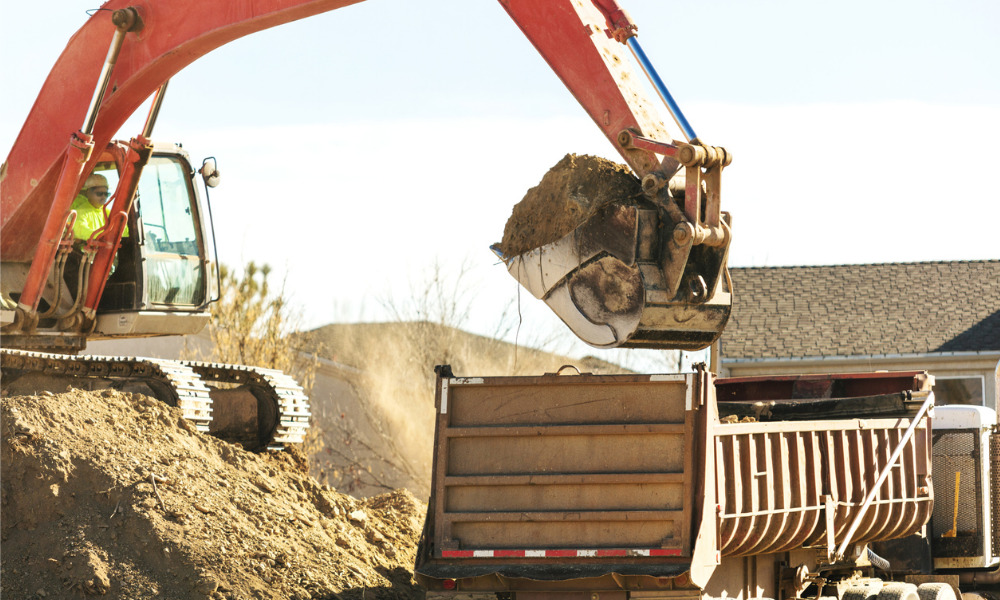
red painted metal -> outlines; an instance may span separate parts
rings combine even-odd
[[[594,5],[600,10],[605,17],[607,24],[615,39],[621,43],[625,43],[628,38],[634,36],[638,27],[632,22],[630,17],[615,0],[593,0]]]
[[[486,550],[442,550],[440,554],[442,558],[450,559],[461,558],[570,558],[649,557],[677,557],[682,555],[681,550],[666,548],[634,549],[617,548],[619,549],[598,549],[584,550],[570,549],[536,550],[514,550],[508,549]]]
[[[36,311],[73,200],[84,177],[92,171],[98,159],[91,149],[104,149],[134,111],[176,73],[201,56],[226,43],[255,32],[362,1],[358,0],[231,0],[221,9],[207,9],[201,0],[110,0],[72,37],[50,73],[5,163],[4,185],[0,191],[0,254],[5,262],[32,262],[19,303],[30,313]],[[508,13],[639,177],[655,171],[670,176],[680,166],[671,155],[658,159],[656,140],[671,140],[647,97],[638,87],[621,43],[635,28],[615,0],[593,0],[593,4],[565,0],[499,0]],[[143,25],[136,32],[126,33],[103,96],[95,121],[89,111],[93,90],[104,69],[103,51],[117,31],[108,14],[131,5]],[[91,313],[98,303],[122,232],[107,228],[102,234],[84,305]],[[117,192],[112,215],[130,210],[134,181]],[[618,135],[626,130],[648,142],[637,147],[622,147]],[[84,120],[94,123],[92,137],[78,132]]]
[[[903,390],[917,391],[928,388],[929,380],[923,371],[903,371],[899,372],[887,372],[772,376],[758,376],[718,379],[714,384],[719,402],[730,401],[754,402],[763,400],[866,396],[893,393]]]
[[[678,153],[678,147],[672,144],[636,135],[630,135],[628,138],[628,146],[638,148],[666,156],[675,157]]]
[[[55,189],[50,191],[51,208],[40,214],[38,224],[41,230],[40,234],[25,234],[19,230],[11,228],[11,233],[3,233],[0,237],[4,243],[10,238],[20,239],[41,240],[37,245],[37,252],[29,270],[23,292],[19,299],[19,305],[33,314],[37,309],[45,282],[53,265],[58,247],[65,230],[65,224],[78,189],[84,166],[91,154],[93,139],[77,131],[68,145],[58,145],[54,147],[59,153],[52,167]],[[10,185],[6,181],[3,189],[5,194]],[[3,214],[5,219],[7,215],[5,208]]]
[[[116,161],[122,165],[120,179],[117,186],[110,214],[124,216],[120,219],[109,219],[105,228],[101,233],[101,241],[90,272],[84,309],[89,314],[96,310],[102,295],[127,222],[127,216],[131,210],[141,172],[141,165],[145,164],[151,152],[151,142],[140,135],[129,143],[127,153],[118,148],[116,154],[125,154]]]
[[[501,4],[533,45],[639,177],[665,168],[672,175],[679,163],[668,157],[662,166],[659,158],[649,150],[637,148],[623,149],[618,142],[618,134],[624,130],[631,130],[634,134],[664,141],[673,139],[665,131],[655,109],[641,88],[633,88],[638,80],[628,65],[630,60],[622,45],[609,38],[606,17],[594,4],[569,0],[500,0]]]
[[[73,37],[51,71],[6,161],[7,171],[0,199],[0,251],[5,261],[25,261],[31,259],[43,231],[43,225],[52,211],[60,230],[69,206],[54,202],[63,151],[71,134],[79,129],[85,118],[93,90],[103,65],[105,51],[116,30],[107,13],[103,10],[95,13]],[[196,59],[226,43],[252,33],[355,3],[361,0],[231,0],[210,11],[201,0],[172,0],[165,2],[150,0],[110,0],[101,8],[115,10],[133,4],[145,24],[143,31],[128,34],[99,114],[93,136],[95,148],[104,148],[128,117],[167,80]],[[80,171],[87,174],[94,167],[95,157]],[[68,187],[79,187],[79,173],[76,181],[66,181]],[[46,228],[46,240],[54,233]]]
[[[140,32],[128,33],[94,129],[94,147],[104,148],[128,117],[169,78],[201,56],[233,40],[267,28],[357,3],[362,0],[235,0],[225,3],[225,10],[207,10],[201,0],[110,0],[102,8],[113,11],[133,4],[145,26]],[[103,52],[116,30],[105,9],[95,15],[73,36],[50,73],[6,161],[7,171],[0,199],[0,250],[5,261],[31,260],[43,230],[43,223],[55,207],[55,221],[64,221],[63,204],[54,202],[62,151],[70,134],[78,130],[86,115],[91,92],[103,66]],[[610,0],[600,0],[600,9],[589,3],[577,5],[570,0],[501,0],[502,5],[639,176],[662,168],[655,154],[643,149],[622,149],[615,140],[624,128],[654,139],[669,140],[654,109],[648,104],[644,94],[624,93],[630,84],[621,72],[628,60],[611,58],[608,44],[623,52],[623,47],[608,38],[606,10],[614,23],[620,23],[623,12]],[[92,158],[81,173],[89,173],[97,158]],[[677,170],[672,159],[667,159],[664,168]]]

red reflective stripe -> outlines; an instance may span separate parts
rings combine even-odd
[[[681,549],[598,549],[596,550],[532,550],[533,557],[539,557],[539,552],[543,558],[582,558],[605,557],[628,557],[632,556],[643,557],[646,551],[650,557],[681,556]],[[481,557],[486,558],[485,553],[492,553],[492,558],[525,558],[529,550],[479,550]],[[464,551],[442,551],[442,558],[474,558],[477,551],[466,550]]]

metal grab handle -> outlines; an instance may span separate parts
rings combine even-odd
[[[842,560],[852,537],[860,525],[862,519],[870,506],[881,486],[887,478],[889,473],[897,461],[903,449],[909,441],[918,423],[933,404],[934,400],[934,392],[928,392],[928,396],[909,425],[900,442],[894,450],[887,464],[883,469],[875,483],[862,504],[860,510],[854,519],[834,557],[835,561]]]
[[[580,375],[582,374],[579,368],[574,365],[567,364],[562,366],[556,371],[555,375],[563,375],[563,370],[570,369],[574,370],[576,375]]]

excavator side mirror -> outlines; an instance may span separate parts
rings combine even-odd
[[[205,185],[211,188],[217,187],[219,185],[221,176],[217,166],[216,159],[213,157],[209,157],[204,160],[202,166],[199,171],[205,181]]]

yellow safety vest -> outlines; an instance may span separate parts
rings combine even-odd
[[[103,206],[99,207],[94,207],[85,195],[80,194],[75,199],[70,209],[77,211],[77,215],[73,230],[75,239],[85,240],[89,239],[94,232],[104,226],[106,222],[106,214]],[[123,233],[123,237],[128,237],[128,229],[126,225]]]

